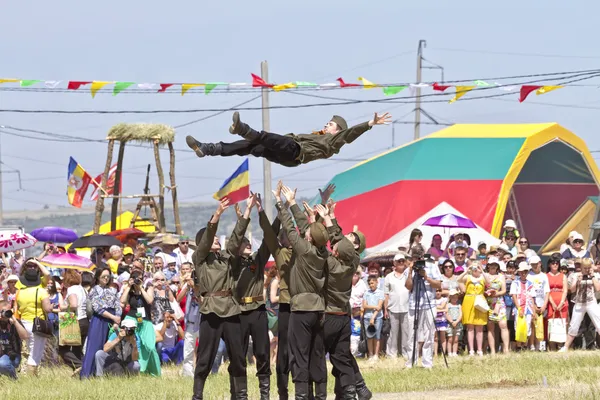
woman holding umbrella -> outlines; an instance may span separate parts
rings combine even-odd
[[[108,337],[109,325],[115,324],[120,325],[122,309],[116,289],[111,287],[112,277],[110,269],[106,268],[97,268],[95,275],[95,283],[89,294],[89,299],[91,303],[93,311],[93,315],[89,325],[86,349],[82,364],[81,377],[87,378],[95,375],[95,356],[96,352],[103,349]]]

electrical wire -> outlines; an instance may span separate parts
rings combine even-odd
[[[505,55],[516,56],[534,57],[547,58],[560,58],[583,59],[600,59],[600,56],[588,56],[570,55],[548,54],[540,54],[512,52],[493,51],[485,50],[458,49],[454,48],[438,48],[434,47],[427,49],[432,50],[454,52],[475,53],[484,54]]]
[[[239,107],[254,101],[261,97],[262,95],[262,94],[241,103],[235,105],[226,110],[220,111],[210,115],[194,120],[181,124],[174,126],[176,129],[185,127],[199,122],[207,120],[214,117],[222,114],[226,112],[231,111]]]

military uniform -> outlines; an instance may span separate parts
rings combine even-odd
[[[270,346],[268,330],[268,321],[264,295],[264,275],[265,267],[271,253],[264,239],[257,252],[249,256],[240,256],[238,260],[239,266],[234,269],[235,289],[235,296],[239,303],[241,309],[240,320],[244,354],[247,354],[250,336],[252,336],[253,346],[253,353],[256,359],[257,374],[261,400],[268,400],[270,391]],[[262,210],[259,214],[260,225],[269,224],[268,218]]]
[[[280,246],[277,236],[278,236],[280,228],[280,222],[278,216],[271,226],[267,219],[260,219],[260,224],[264,236],[264,240],[273,256],[277,268],[279,273],[279,300],[278,323],[278,343],[276,367],[278,392],[280,400],[288,400],[288,384],[290,368],[289,363],[288,329],[290,314],[290,296],[288,285],[291,268],[295,260],[295,255],[292,249]]]
[[[237,133],[247,139],[229,143],[220,142],[215,144],[201,143],[190,136],[186,137],[186,142],[199,156],[244,156],[251,155],[264,158],[272,162],[288,167],[293,167],[316,160],[328,158],[339,152],[343,145],[351,143],[366,131],[371,129],[367,121],[363,123],[347,128],[345,121],[341,117],[335,116],[332,120],[338,124],[342,130],[335,134],[322,133],[300,134],[293,134],[281,135],[264,131],[259,132],[253,129],[246,124],[239,122],[233,133]],[[202,155],[197,152],[196,148],[200,149]]]
[[[282,203],[278,201],[277,206],[282,226],[286,233],[296,257],[290,275],[289,285],[291,313],[288,331],[292,378],[295,385],[296,398],[304,399],[308,397],[309,378],[317,382],[319,377],[311,376],[315,363],[324,362],[323,334],[321,324],[322,313],[325,309],[325,301],[322,294],[324,283],[325,266],[328,255],[325,245],[328,240],[327,230],[320,224],[316,223],[309,226],[313,240],[317,246],[303,239],[298,233],[295,228],[289,211],[283,207]]]
[[[242,240],[249,223],[249,219],[239,218],[224,252],[210,252],[218,225],[209,222],[206,229],[199,231],[196,237],[197,249],[193,256],[195,271],[198,281],[198,291],[203,298],[200,308],[201,318],[199,335],[202,344],[197,348],[197,356],[194,377],[194,400],[203,400],[203,391],[205,382],[209,374],[216,356],[219,342],[222,337],[225,342],[230,363],[228,369],[232,381],[233,391],[238,399],[247,399],[246,357],[243,351],[240,333],[240,307],[234,296],[234,281],[232,269],[232,264],[238,256]]]

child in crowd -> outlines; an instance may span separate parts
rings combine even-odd
[[[436,312],[435,322],[436,332],[434,338],[434,355],[437,356],[440,340],[442,347],[442,351],[446,354],[447,346],[447,335],[448,321],[447,317],[448,305],[448,301],[446,297],[442,297],[442,290],[437,288],[436,293]]]
[[[458,355],[458,347],[462,331],[463,331],[462,318],[462,311],[461,306],[458,301],[459,297],[459,291],[455,289],[449,291],[449,303],[447,306],[447,316],[448,324],[446,334],[448,338],[449,356],[454,357]]]
[[[366,331],[366,335],[369,355],[372,361],[377,361],[380,350],[381,338],[381,333],[383,318],[383,307],[384,295],[383,291],[378,288],[378,276],[369,276],[368,281],[369,289],[365,294],[363,300],[364,320],[364,324]]]

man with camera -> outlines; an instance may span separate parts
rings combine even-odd
[[[0,375],[6,375],[14,379],[18,378],[16,372],[21,360],[21,350],[22,340],[28,339],[28,334],[24,327],[15,318],[8,302],[4,300],[0,300]]]
[[[139,353],[139,341],[135,331],[138,324],[132,319],[126,319],[122,321],[120,329],[115,325],[116,333],[113,333],[105,344],[103,350],[99,350],[95,355],[96,369],[96,376],[100,377],[106,374],[117,375],[137,375],[140,371],[140,365],[138,361]]]
[[[436,289],[441,289],[442,279],[439,269],[433,260],[429,257],[424,258],[423,255],[413,254],[413,259],[408,262],[408,275],[406,279],[405,286],[410,292],[409,299],[409,325],[412,329],[409,330],[408,345],[407,347],[409,358],[405,364],[407,368],[411,368],[416,362],[418,358],[419,350],[422,350],[422,364],[424,368],[432,368],[433,362],[433,350],[435,329],[433,309],[436,307],[435,294]],[[418,348],[414,349],[415,341],[415,333]],[[413,351],[415,355],[413,358]]]

